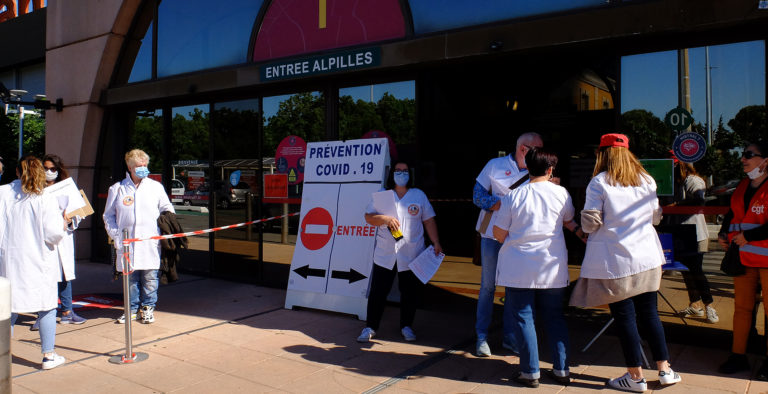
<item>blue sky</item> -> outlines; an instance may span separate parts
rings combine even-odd
[[[749,105],[765,105],[765,50],[763,40],[732,44],[709,46],[712,92],[713,124],[716,125],[721,115],[726,125],[742,107]],[[677,106],[677,51],[666,51],[622,57],[621,113],[635,109],[647,109],[662,119],[669,110]],[[689,68],[692,117],[698,122],[705,123],[706,97],[705,51],[703,47],[689,49]]]

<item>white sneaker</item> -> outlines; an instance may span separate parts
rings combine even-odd
[[[152,306],[142,306],[141,310],[142,316],[142,323],[146,324],[150,324],[154,322],[155,320],[153,312],[154,312],[155,308]]]
[[[716,323],[719,321],[719,317],[715,309],[710,306],[706,306],[706,314],[707,318],[706,320],[710,323]]]
[[[42,369],[45,370],[53,369],[54,368],[65,363],[65,358],[55,353],[49,358],[44,356],[42,363]]]
[[[401,333],[406,341],[414,341],[416,340],[416,336],[411,327],[407,326],[401,329]]]
[[[699,317],[704,317],[705,313],[704,309],[695,308],[695,307],[690,306],[678,312],[681,317],[688,317],[692,316]]]
[[[681,381],[681,378],[679,374],[670,369],[669,371],[659,371],[659,380],[662,385],[669,385],[677,383]]]
[[[613,388],[619,390],[637,392],[643,392],[647,390],[647,383],[644,378],[638,381],[633,380],[628,372],[622,376],[608,381],[608,385]]]
[[[487,342],[486,339],[482,338],[484,339],[478,339],[476,345],[476,350],[475,355],[478,357],[490,357],[491,355],[491,351]]]
[[[119,324],[125,324],[125,314],[123,314],[115,321]],[[137,321],[137,313],[133,312],[135,313],[131,313],[131,320],[135,321],[136,319]]]
[[[364,343],[369,342],[372,337],[375,336],[375,331],[371,328],[369,327],[365,327],[362,331],[360,335],[357,339],[357,342]]]

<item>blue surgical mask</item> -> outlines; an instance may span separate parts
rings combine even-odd
[[[406,171],[395,171],[393,175],[393,178],[396,185],[401,186],[405,186],[408,184],[409,178],[409,173],[406,169]]]
[[[146,166],[142,166],[140,167],[136,167],[135,170],[135,175],[140,179],[146,178],[150,173],[150,172]]]

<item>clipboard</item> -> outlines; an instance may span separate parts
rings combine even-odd
[[[71,218],[76,215],[84,218],[93,214],[94,211],[87,197],[81,188],[79,191],[86,205],[73,211],[67,213],[67,217]]]

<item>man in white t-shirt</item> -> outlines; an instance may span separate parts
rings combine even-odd
[[[496,283],[497,257],[502,244],[493,238],[493,213],[498,210],[501,204],[500,197],[506,195],[512,186],[516,187],[526,182],[527,174],[525,163],[525,154],[533,147],[543,147],[543,141],[540,135],[532,131],[521,135],[517,140],[514,154],[492,159],[488,162],[476,179],[476,183],[473,191],[473,203],[481,209],[476,228],[482,237],[481,244],[481,262],[482,266],[481,281],[481,286],[478,297],[476,328],[477,339],[476,350],[476,355],[480,357],[487,357],[491,355],[487,340],[488,331],[492,317]],[[503,325],[504,334],[503,347],[516,352],[516,342],[512,333],[512,323],[505,321]],[[504,313],[505,319],[512,314]]]

